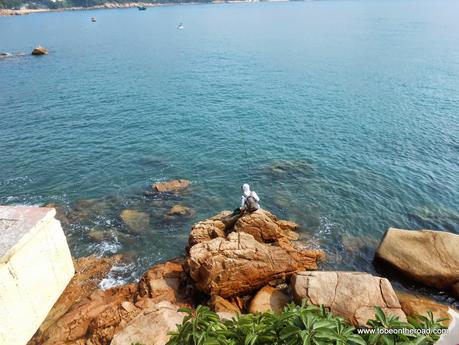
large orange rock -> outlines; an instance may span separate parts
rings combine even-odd
[[[173,180],[165,182],[159,182],[152,185],[152,187],[154,191],[162,193],[167,192],[178,192],[183,190],[189,187],[190,183],[190,181],[185,179],[176,179],[178,180]]]
[[[78,258],[74,260],[75,274],[58,300],[53,307],[29,344],[42,344],[39,340],[42,336],[44,332],[66,313],[69,311],[72,306],[88,298],[92,293],[98,289],[98,285],[106,276],[113,266],[123,258],[120,254],[112,257],[98,258],[94,256]]]
[[[169,332],[176,330],[176,325],[181,324],[185,314],[178,311],[178,307],[166,301],[163,301],[141,312],[133,319],[119,332],[114,337],[110,344],[113,345],[128,345],[132,344],[153,345],[166,345],[170,337]]]
[[[294,231],[298,229],[298,224],[288,221],[280,220],[268,211],[261,209],[251,213],[245,213],[241,216],[237,215],[233,215],[231,211],[224,211],[208,219],[199,222],[192,226],[189,238],[189,247],[202,242],[208,241],[217,237],[224,237],[231,232],[244,232],[252,235],[258,241],[264,243],[269,243],[274,242],[282,238],[286,238],[290,240],[294,240],[298,239],[298,234]]]
[[[267,285],[257,292],[250,303],[249,308],[249,313],[260,313],[272,311],[277,313],[281,313],[286,305],[291,301],[291,297],[285,292],[279,289],[277,289],[271,286]]]
[[[258,289],[275,279],[288,276],[298,271],[317,268],[317,261],[323,257],[323,252],[314,250],[308,250],[300,252],[278,246],[261,243],[255,240],[253,236],[244,232],[240,233],[232,232],[225,238],[218,238],[197,244],[190,248],[189,256],[187,263],[190,274],[197,288],[210,295],[218,295],[225,298],[250,292]]]
[[[130,209],[126,209],[121,212],[120,217],[127,226],[130,231],[134,233],[140,232],[148,228],[150,221],[150,217],[148,213]]]
[[[184,218],[188,218],[193,217],[196,213],[197,212],[188,207],[181,205],[175,205],[166,213],[165,218],[168,219],[173,219],[182,217]]]
[[[268,242],[273,242],[284,237],[293,240],[298,239],[298,235],[295,231],[299,227],[296,223],[292,222],[279,220],[271,213],[265,210],[260,209],[251,213],[247,213],[238,219],[234,226],[233,231],[240,232],[250,233],[257,241],[265,243]]]
[[[428,312],[431,311],[435,319],[449,318],[442,323],[447,327],[450,322],[450,316],[448,313],[448,306],[439,303],[427,297],[405,292],[397,291],[396,290],[396,294],[399,300],[402,309],[407,316],[416,317],[417,315],[428,316]]]
[[[193,225],[190,233],[188,242],[188,246],[191,247],[199,243],[209,241],[215,238],[220,237],[225,237],[228,226],[227,222],[225,220],[231,215],[231,211],[224,211],[208,219],[199,222]]]
[[[46,345],[58,345],[83,344],[85,343],[97,345],[109,344],[118,327],[122,320],[130,320],[141,310],[137,308],[127,310],[122,306],[128,302],[132,304],[136,289],[136,285],[132,284],[107,290],[106,291],[98,290],[92,293],[90,297],[73,306],[60,318],[52,325],[37,339],[35,344]]]
[[[144,273],[138,284],[138,298],[147,298],[156,303],[163,301],[167,301],[173,304],[188,306],[192,303],[191,297],[193,288],[189,278],[183,270],[182,265],[182,261],[178,260],[176,261],[171,261],[154,266]]]
[[[209,302],[209,307],[216,312],[226,312],[239,314],[241,313],[241,309],[237,304],[223,298],[223,297],[217,295],[213,295],[215,296],[212,296]]]
[[[159,303],[163,301],[181,306],[190,307],[190,300],[186,274],[182,271],[181,261],[174,261],[154,266],[145,273],[138,284],[130,284],[115,288],[104,290],[97,289],[98,278],[103,279],[99,275],[93,274],[88,278],[93,277],[96,283],[83,281],[81,285],[92,284],[87,289],[87,293],[81,294],[65,292],[63,296],[69,296],[56,304],[56,312],[50,314],[46,327],[33,338],[29,345],[81,345],[85,344],[98,345],[110,344],[114,336],[126,327],[134,317],[142,313],[146,314]],[[96,261],[85,268],[90,272],[100,269],[103,265],[103,260],[99,266]],[[167,336],[158,332],[156,336],[161,337]],[[72,287],[72,283],[68,286]]]
[[[40,46],[35,48],[34,48],[31,54],[32,55],[44,55],[48,54],[48,50],[45,48]]]
[[[386,233],[377,251],[376,256],[377,262],[382,262],[397,270],[409,278],[427,285],[441,289],[454,290],[454,286],[459,283],[459,235],[447,232],[440,231],[426,230],[417,231],[389,228]]]
[[[292,291],[295,301],[300,304],[303,299],[309,300],[312,304],[319,305],[323,304],[327,308],[328,308],[335,314],[343,317],[356,326],[365,326],[369,319],[374,319],[375,306],[381,307],[386,314],[393,314],[400,317],[401,320],[406,320],[406,316],[402,310],[398,299],[390,283],[387,279],[373,276],[371,274],[359,272],[301,272],[294,275],[291,283]]]

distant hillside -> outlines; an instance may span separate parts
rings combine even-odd
[[[122,4],[134,2],[131,0],[108,0],[110,1],[102,0],[29,0],[31,1],[23,0],[0,0],[0,9],[21,9],[19,8],[38,9],[42,8],[49,9],[54,9],[74,7],[91,7],[101,5],[108,2],[113,3],[118,3]],[[211,2],[208,0],[141,0],[142,2],[147,3],[176,3],[199,2]]]

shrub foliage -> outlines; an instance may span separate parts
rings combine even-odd
[[[184,308],[179,310],[187,314],[183,321],[171,335],[168,345],[432,345],[440,336],[425,330],[436,330],[444,328],[441,323],[444,319],[434,320],[432,313],[426,317],[420,316],[403,323],[397,316],[387,315],[378,307],[375,311],[375,319],[368,321],[368,329],[393,329],[424,330],[420,332],[389,334],[382,332],[371,334],[359,334],[358,330],[349,324],[342,318],[334,315],[322,306],[318,307],[305,302],[301,305],[288,304],[281,314],[268,313],[239,315],[230,320],[220,320],[217,314],[205,306],[200,306],[195,310]]]

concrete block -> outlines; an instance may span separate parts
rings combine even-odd
[[[51,208],[28,207],[22,206],[0,206],[0,345],[21,345],[27,343],[42,323],[50,310],[74,275],[74,268],[67,241],[60,224],[55,218],[55,210]]]

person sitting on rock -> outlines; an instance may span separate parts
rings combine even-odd
[[[250,188],[249,184],[245,183],[247,184],[243,184],[241,188],[242,192],[241,201],[241,205],[239,209],[241,213],[245,212],[249,212],[249,213],[257,211],[260,207],[259,203],[260,199],[255,191],[251,191]]]

